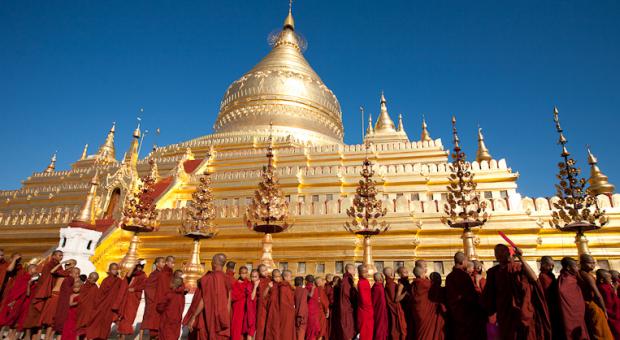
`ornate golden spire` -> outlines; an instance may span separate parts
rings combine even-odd
[[[284,22],[283,28],[289,28],[293,30],[294,30],[294,20],[292,14],[292,0],[289,0],[289,9],[288,14]]]
[[[423,115],[422,130],[420,140],[423,141],[432,141],[432,139],[427,129],[427,124]]]
[[[403,113],[399,114],[398,119],[398,126],[397,130],[398,132],[402,132],[404,131],[404,127],[402,118],[402,114]]]
[[[137,188],[132,192],[127,194],[127,198],[122,213],[121,223],[120,225],[122,229],[135,232],[149,232],[157,230],[159,227],[158,213],[155,200],[157,198],[153,196],[155,179],[148,175],[141,178]]]
[[[598,162],[597,158],[592,154],[590,149],[588,146],[587,150],[588,154],[588,162],[590,165],[590,171],[589,186],[588,190],[590,194],[594,195],[605,194],[613,194],[615,189],[614,185],[608,182],[608,177],[602,173],[597,164]]]
[[[86,144],[85,144],[80,160],[84,160],[87,158],[88,146],[90,145]]]
[[[96,170],[94,175],[91,180],[90,184],[90,188],[85,201],[80,212],[74,218],[69,225],[75,227],[85,227],[94,225],[96,217],[94,201],[99,183],[98,178],[98,171]]]
[[[478,127],[478,148],[476,156],[476,161],[480,163],[482,161],[489,161],[493,158],[492,157],[484,142],[484,137],[482,133],[482,128]]]
[[[368,122],[368,126],[366,130],[366,136],[370,135],[374,133],[374,130],[372,124],[372,115],[373,114],[369,113]]]
[[[109,132],[103,145],[99,149],[97,155],[97,160],[102,161],[116,161],[115,156],[114,138],[115,132],[115,124],[114,122]]]
[[[179,229],[179,233],[190,238],[210,238],[216,235],[218,231],[214,222],[216,217],[213,193],[212,194],[210,173],[207,169],[199,179],[200,183],[192,194],[192,199],[189,203],[187,210],[187,216]]]
[[[137,164],[139,156],[138,152],[141,133],[139,121],[137,126],[133,133],[133,136],[128,153],[125,153],[124,162],[130,165],[131,168],[135,170],[137,169]]]
[[[45,168],[44,173],[52,173],[55,169],[55,165],[57,158],[57,151],[56,153],[55,151],[50,160],[50,162],[46,169]]]
[[[383,90],[381,94],[380,105],[380,113],[374,129],[378,132],[396,132],[394,123],[390,117],[387,108],[386,101]]]

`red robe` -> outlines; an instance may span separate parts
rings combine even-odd
[[[95,314],[95,310],[97,299],[99,289],[96,283],[91,283],[90,281],[86,281],[82,286],[80,290],[80,298],[77,307],[77,316],[76,323],[77,333],[80,335],[86,335],[86,330],[91,323],[94,318]]]
[[[338,311],[338,318],[340,322],[340,326],[338,332],[342,339],[348,340],[353,338],[356,333],[355,310],[357,307],[357,293],[355,289],[352,275],[346,272],[343,276],[341,283]]]
[[[613,335],[615,339],[620,339],[620,300],[614,288],[611,284],[605,283],[603,284],[599,283],[598,288],[603,298],[608,316],[608,323]]]
[[[551,339],[551,326],[544,294],[538,281],[531,281],[524,272],[522,263],[510,261],[505,265],[496,265],[487,271],[487,280],[483,295],[486,308],[489,314],[497,313],[496,317],[499,328],[500,338],[505,339]]]
[[[192,331],[188,333],[188,340],[202,339],[206,339],[206,327],[204,323],[204,317],[201,315],[205,312],[203,310],[196,318],[193,327]],[[187,312],[184,317],[182,321],[182,325],[189,326],[189,322],[191,317],[195,312],[199,303],[200,303],[202,297],[202,293],[199,284],[194,292],[192,300]]]
[[[140,271],[131,277],[128,284],[124,290],[121,306],[119,310],[119,317],[118,328],[117,330],[119,334],[130,335],[134,334],[134,323],[144,288],[146,284],[147,278],[144,272]],[[133,292],[128,291],[129,288],[133,288]],[[123,281],[127,282],[127,278]]]
[[[455,267],[447,276],[445,285],[446,289],[448,314],[450,322],[449,328],[451,333],[451,337],[466,340],[475,340],[486,339],[486,325],[488,318],[486,313],[480,303],[480,294],[478,293],[470,276],[466,271]]]
[[[417,339],[424,340],[441,340],[445,338],[445,321],[444,317],[445,309],[445,296],[441,293],[444,293],[441,286],[433,286],[430,279],[415,278],[412,284],[413,315],[415,327],[415,332]]]
[[[27,310],[28,305],[26,303],[27,299],[26,294],[31,276],[27,270],[22,270],[15,278],[11,288],[6,293],[1,307],[0,308],[0,327],[4,326],[15,327],[15,326],[24,310]]]
[[[251,283],[247,279],[242,281],[236,280],[232,283],[231,300],[231,340],[241,340],[243,332],[243,323],[245,314],[246,298],[246,286]]]
[[[23,305],[19,314],[18,321],[17,319],[16,330],[21,331],[25,330],[24,326],[24,322],[27,318],[33,295],[33,292],[37,291],[36,290],[38,285],[38,281],[30,281],[29,286],[30,284],[30,294],[25,296],[23,303]]]
[[[41,323],[43,327],[53,327],[55,324],[56,311],[59,303],[60,295],[60,291],[62,284],[68,277],[70,273],[70,270],[59,269],[52,274],[53,279],[51,296],[45,301],[43,308],[41,312]],[[52,289],[55,289],[59,282],[60,286],[57,291]],[[69,295],[65,294],[64,299],[67,300]]]
[[[386,340],[388,336],[389,330],[388,332],[389,327],[387,307],[386,304],[385,289],[382,283],[375,282],[371,290],[374,320],[373,329],[374,327],[374,340]]]
[[[561,334],[564,330],[562,323],[558,297],[558,281],[553,273],[540,272],[538,280],[542,288],[546,301],[552,328],[552,335],[555,339],[555,334]]]
[[[63,328],[61,332],[62,336],[61,339],[69,339],[73,340],[77,338],[78,335],[77,330],[77,315],[78,305],[68,307],[66,316],[63,322]],[[69,299],[69,303],[72,301],[79,304],[79,294],[72,294]]]
[[[256,300],[257,308],[255,329],[255,340],[263,340],[264,338],[266,328],[267,312],[268,296],[265,297],[264,294],[265,290],[269,289],[268,285],[270,281],[270,278],[260,278],[259,285],[256,294]]]
[[[416,339],[415,334],[415,329],[414,318],[411,312],[413,308],[412,303],[412,285],[408,277],[400,277],[398,282],[404,286],[403,291],[408,293],[400,302],[402,310],[404,311],[405,318],[407,326],[407,333],[406,338],[410,340]]]
[[[302,287],[296,287],[294,292],[295,306],[295,321],[296,337],[293,339],[300,340],[305,340],[305,331],[307,323],[308,317],[308,293],[306,289]]]
[[[179,339],[182,318],[185,301],[185,291],[183,285],[175,290],[168,290],[162,301],[158,303],[157,310],[160,315],[160,324],[158,334],[158,340],[175,340]]]
[[[201,295],[204,305],[204,309],[202,315],[204,322],[207,339],[212,340],[218,339],[225,340],[230,338],[230,322],[229,299],[231,289],[230,280],[223,271],[210,271],[202,277],[199,281]]]
[[[119,296],[122,283],[123,280],[117,276],[108,275],[102,282],[98,292],[95,304],[94,318],[87,329],[87,339],[107,339],[111,330],[111,326],[117,314],[120,304]]]
[[[329,317],[327,320],[327,326],[326,339],[328,339],[332,337],[332,323],[333,325],[332,319],[334,319],[334,300],[335,302],[333,283],[328,281],[325,285],[324,290],[327,297],[329,303],[328,305]]]
[[[279,290],[279,309],[280,333],[281,339],[289,339],[294,340],[296,335],[295,328],[295,299],[294,292],[295,288],[291,286],[289,282],[285,281],[281,283]]]
[[[583,279],[584,275],[592,275],[584,271],[580,271],[581,278],[577,281],[582,291],[585,302],[586,311],[585,316],[586,323],[588,330],[591,339],[612,339],[613,335],[604,312],[595,301],[595,293],[591,286]]]
[[[62,334],[64,328],[64,324],[66,319],[68,315],[69,310],[70,298],[73,293],[74,278],[69,276],[64,278],[60,287],[59,296],[54,318],[54,329],[57,334]]]
[[[3,259],[4,260],[0,260],[0,297],[4,296],[4,292],[8,279],[8,266],[11,264],[8,262]]]
[[[329,299],[327,295],[324,287],[317,287],[317,291],[319,292],[319,305],[320,309],[319,318],[319,322],[321,329],[320,336],[324,339],[329,338],[329,321],[327,315],[329,312]]]
[[[577,276],[572,274],[565,270],[562,270],[558,279],[558,284],[560,308],[562,318],[564,327],[564,334],[567,339],[585,340],[589,339],[587,328],[585,321],[585,302],[580,288],[578,284]]]
[[[400,303],[396,301],[398,290],[398,284],[391,278],[386,278],[385,284],[386,302],[388,313],[390,335],[390,340],[405,340],[407,333],[407,328],[406,319]]]
[[[145,310],[141,326],[141,330],[150,330],[150,335],[154,335],[158,331],[160,322],[159,318],[159,314],[156,309],[158,303],[163,300],[166,294],[170,289],[170,284],[173,274],[172,269],[166,266],[160,271],[156,269],[149,276],[145,284],[144,292],[145,294]]]
[[[258,295],[252,300],[252,295],[254,283],[250,281],[245,287],[246,307],[243,321],[242,334],[250,336],[254,336],[256,332],[256,323],[257,303]]]
[[[321,330],[320,326],[319,313],[320,313],[319,298],[320,293],[317,287],[311,297],[310,295],[315,284],[309,283],[305,287],[308,293],[308,317],[306,327],[306,339],[311,340],[317,339],[320,335]]]
[[[24,329],[37,328],[41,328],[41,314],[46,301],[52,296],[52,292],[54,280],[50,271],[60,263],[51,257],[50,260],[46,262],[41,271],[41,274],[35,290],[31,292],[31,300],[26,318],[24,320],[22,325]]]
[[[374,327],[373,328],[374,317],[370,283],[367,279],[361,278],[358,282],[358,290],[359,296],[357,310],[357,324],[360,334],[359,340],[372,340]]]
[[[274,281],[273,286],[269,289],[268,296],[267,315],[266,320],[265,335],[265,339],[269,340],[272,339],[279,339],[280,337],[279,332],[280,328],[279,311],[279,292],[280,284]]]

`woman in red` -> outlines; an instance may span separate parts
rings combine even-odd
[[[319,292],[316,288],[317,288],[314,283],[315,279],[312,275],[306,275],[306,289],[308,292],[308,318],[306,328],[306,340],[314,340],[320,337],[321,331],[319,316],[320,311]]]
[[[80,290],[82,286],[82,280],[76,280],[73,285],[72,292],[69,299],[69,307],[68,314],[65,321],[63,326],[61,339],[66,339],[75,340],[77,337],[77,310],[79,299]]]
[[[251,271],[250,278],[251,281],[249,285],[247,283],[245,292],[246,296],[246,308],[244,316],[242,333],[247,336],[247,338],[251,340],[254,336],[256,332],[256,324],[257,298],[258,290],[260,279],[258,271],[254,269]]]

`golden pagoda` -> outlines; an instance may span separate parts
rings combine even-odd
[[[26,258],[43,257],[58,245],[59,228],[67,226],[90,199],[96,227],[103,232],[91,260],[103,274],[110,262],[117,262],[138,243],[129,245],[133,234],[120,228],[123,213],[141,177],[150,176],[149,198],[156,210],[158,229],[140,235],[139,255],[150,263],[158,256],[174,255],[181,262],[190,260],[189,243],[177,232],[186,217],[186,211],[205,171],[209,170],[213,196],[214,222],[220,231],[216,237],[200,244],[203,259],[223,251],[231,261],[254,268],[260,263],[263,252],[262,235],[248,231],[243,219],[259,184],[266,154],[272,148],[278,163],[272,170],[279,180],[279,189],[296,227],[278,235],[272,245],[274,266],[291,270],[295,275],[332,273],[341,274],[346,263],[361,264],[364,260],[364,243],[342,227],[350,220],[347,212],[354,204],[360,174],[366,159],[373,164],[376,198],[387,212],[381,220],[390,225],[390,232],[374,239],[372,260],[378,271],[385,266],[412,266],[416,259],[426,259],[432,271],[448,274],[454,253],[463,249],[462,231],[443,225],[444,207],[448,202],[451,168],[448,151],[439,138],[431,138],[425,119],[420,140],[411,140],[401,122],[408,119],[406,114],[395,124],[389,112],[386,97],[381,95],[365,139],[358,144],[344,144],[341,108],[337,98],[313,69],[303,54],[305,41],[298,35],[293,15],[289,10],[280,31],[272,37],[270,52],[224,91],[212,133],[174,144],[157,147],[140,159],[133,141],[138,142],[133,127],[113,125],[95,154],[87,155],[88,150],[67,169],[41,169],[26,178],[19,189],[0,191],[0,245],[8,253],[19,250]],[[492,217],[473,237],[477,258],[491,265],[494,245],[502,241],[497,232],[502,231],[521,247],[531,263],[543,255],[559,257],[578,254],[572,235],[547,225],[558,197],[523,197],[516,186],[520,174],[513,170],[505,159],[492,157],[484,145],[478,161],[468,162],[480,201]],[[598,204],[608,218],[607,227],[588,233],[590,253],[597,258],[599,266],[620,269],[620,195],[610,190],[609,181],[600,171],[598,162],[592,157],[591,189],[596,191]],[[131,139],[132,145],[123,159],[117,161],[114,138]],[[91,181],[97,172],[98,187],[93,192]],[[367,151],[364,142],[371,142],[374,146]],[[98,135],[105,131],[103,127],[91,133]],[[409,100],[405,98],[391,98],[395,102]]]

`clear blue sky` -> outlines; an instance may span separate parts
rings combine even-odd
[[[450,116],[456,113],[464,147],[474,157],[477,123],[484,128],[487,145],[495,158],[506,158],[510,167],[521,174],[518,184],[523,195],[538,196],[552,194],[559,152],[552,121],[552,105],[558,105],[571,149],[587,176],[585,145],[590,143],[610,181],[620,186],[620,157],[617,149],[620,100],[620,6],[618,1],[298,1],[293,5],[297,28],[309,42],[306,57],[342,104],[346,143],[360,143],[358,106],[362,105],[377,115],[380,89],[384,89],[393,118],[402,111],[406,130],[413,139],[419,138],[421,115],[425,113],[432,137],[440,137],[450,146]],[[116,146],[119,159],[127,148],[139,108],[144,106],[143,123],[147,129],[161,128],[159,146],[210,134],[226,86],[248,70],[270,50],[265,39],[269,32],[280,27],[288,8],[287,1],[10,1],[0,4],[0,142],[1,148],[0,189],[14,189],[31,173],[45,168],[53,151],[58,149],[58,169],[65,169],[80,156],[84,143],[91,144],[91,152],[101,144],[112,121],[118,122]]]

